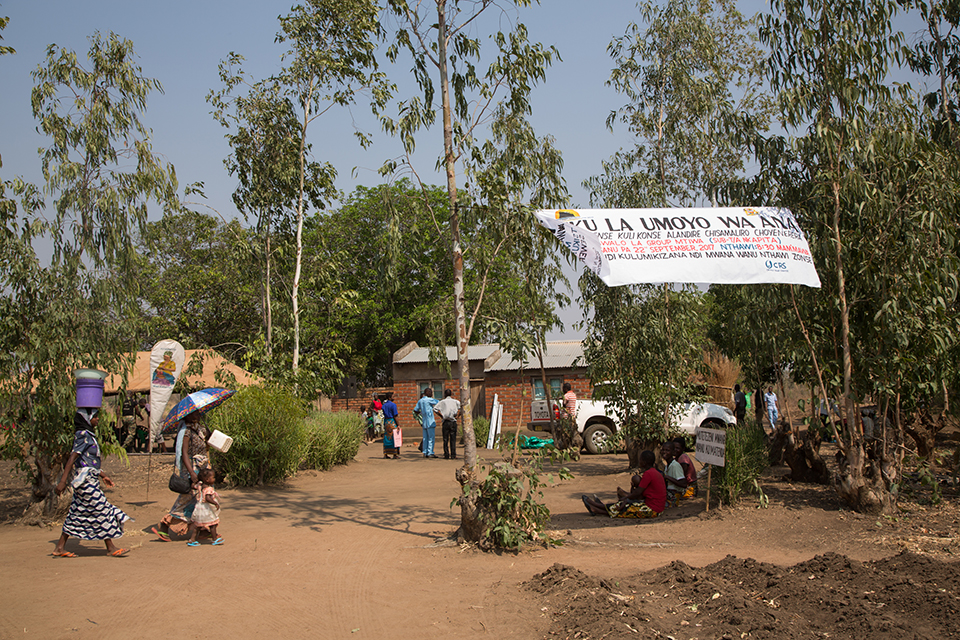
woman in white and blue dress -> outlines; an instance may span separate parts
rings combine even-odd
[[[104,540],[107,552],[110,556],[121,557],[129,551],[115,546],[114,539],[123,536],[123,524],[131,518],[121,510],[108,502],[100,486],[101,479],[109,487],[115,486],[111,479],[101,472],[101,455],[95,432],[99,419],[99,410],[95,408],[80,408],[74,416],[75,434],[73,447],[60,481],[55,488],[58,496],[65,490],[72,471],[76,471],[72,484],[74,491],[69,511],[63,525],[63,530],[54,552],[53,556],[75,558],[76,554],[65,550],[65,544],[70,536],[86,540]]]

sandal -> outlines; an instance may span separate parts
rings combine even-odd
[[[211,543],[214,546],[219,546],[224,544],[224,540],[223,537],[219,537]]]
[[[67,551],[62,551],[60,552],[55,552],[51,555],[54,557],[71,558],[77,558],[78,556],[77,554]]]
[[[160,541],[167,542],[171,541],[169,534],[163,531],[156,528],[157,527],[152,527],[150,531],[156,535]]]
[[[200,546],[200,543],[197,541],[190,541],[185,544],[190,547],[196,547]]]
[[[108,555],[112,557],[123,557],[130,550],[122,548],[118,548],[111,552],[108,552]]]

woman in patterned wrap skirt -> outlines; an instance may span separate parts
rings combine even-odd
[[[72,470],[77,470],[72,483],[74,491],[68,514],[64,522],[62,534],[57,544],[53,555],[57,557],[78,557],[73,553],[65,550],[65,544],[70,536],[88,540],[104,540],[108,554],[115,557],[123,556],[128,550],[117,547],[112,540],[123,536],[123,524],[131,518],[121,510],[108,502],[100,486],[100,480],[108,487],[115,486],[111,479],[101,472],[101,456],[95,433],[99,418],[99,410],[95,408],[80,408],[74,416],[75,432],[74,444],[60,481],[56,487],[57,494],[63,494]]]

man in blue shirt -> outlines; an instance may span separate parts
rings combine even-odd
[[[432,388],[428,387],[424,390],[424,394],[418,402],[414,411],[418,413],[422,422],[423,430],[422,450],[425,458],[438,458],[434,453],[435,434],[436,424],[434,416],[434,407],[439,403],[433,396],[433,392]]]

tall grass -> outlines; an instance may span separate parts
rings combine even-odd
[[[750,488],[767,466],[768,456],[764,430],[751,420],[746,424],[726,429],[725,456],[725,466],[716,469],[717,474],[717,485],[721,501],[731,504],[738,502],[746,489]]]
[[[334,413],[313,413],[304,421],[305,439],[305,446],[300,468],[309,469],[326,470],[336,465],[347,463],[356,456],[363,438],[365,422],[352,412],[338,412]]]
[[[241,390],[210,414],[209,426],[233,437],[233,445],[227,453],[211,451],[213,467],[233,485],[246,486],[281,482],[301,469],[327,470],[336,465],[345,464],[356,456],[363,438],[364,422],[354,412],[337,412],[311,413],[306,404],[282,388],[249,387]]]

